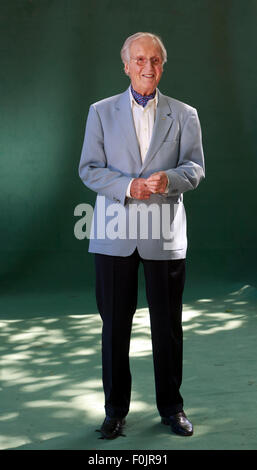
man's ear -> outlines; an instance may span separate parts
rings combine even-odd
[[[125,63],[124,68],[125,74],[129,75],[129,64],[127,63]]]

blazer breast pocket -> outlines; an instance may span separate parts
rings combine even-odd
[[[174,143],[178,143],[179,141],[179,139],[165,139],[163,142],[163,144],[168,144],[172,145]]]

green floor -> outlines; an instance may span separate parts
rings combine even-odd
[[[184,376],[182,390],[186,412],[194,424],[195,430],[193,437],[185,438],[172,434],[167,426],[161,424],[155,404],[155,399],[148,311],[141,305],[134,318],[131,346],[132,400],[125,430],[126,437],[120,437],[114,441],[101,440],[95,430],[102,422],[104,415],[101,375],[101,321],[93,310],[94,304],[92,293],[71,292],[27,293],[2,297],[2,308],[0,317],[1,335],[1,384],[0,449],[88,449],[92,450],[113,449],[257,449],[257,391],[256,338],[257,288],[237,283],[229,285],[208,285],[203,283],[185,291],[184,302]]]

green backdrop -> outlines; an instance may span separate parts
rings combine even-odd
[[[163,93],[183,101],[197,108],[202,126],[203,140],[206,162],[206,177],[197,190],[186,194],[185,201],[188,219],[188,286],[193,285],[200,289],[201,283],[209,280],[213,289],[225,282],[241,282],[256,285],[256,241],[257,237],[256,204],[256,70],[256,26],[257,0],[166,0],[154,1],[32,0],[0,0],[0,124],[1,264],[1,299],[23,294],[61,292],[57,308],[67,305],[71,308],[93,311],[94,272],[93,257],[87,253],[88,241],[75,239],[73,231],[75,222],[74,209],[79,203],[92,203],[96,196],[82,184],[78,176],[78,167],[89,105],[93,102],[123,91],[129,84],[120,59],[120,49],[126,37],[138,31],[150,31],[161,35],[168,52],[168,59],[159,88]]]

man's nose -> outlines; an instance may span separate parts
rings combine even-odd
[[[145,65],[145,69],[151,71],[155,68],[154,67],[151,59],[147,59],[147,61]]]

